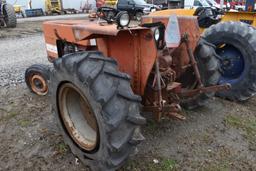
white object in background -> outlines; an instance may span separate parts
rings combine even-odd
[[[220,9],[223,9],[224,0],[220,0]]]

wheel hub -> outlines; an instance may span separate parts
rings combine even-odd
[[[67,131],[75,143],[81,148],[87,151],[92,151],[97,147],[98,143],[98,125],[93,111],[87,99],[79,89],[70,83],[64,83],[60,88],[58,98],[60,116]]]
[[[220,84],[227,83],[233,83],[237,81],[238,81],[244,70],[244,59],[241,53],[238,49],[233,46],[229,45],[226,45],[222,47],[217,49],[217,53],[220,57],[220,66],[222,75],[221,76],[220,80]]]
[[[31,76],[29,80],[31,87],[32,90],[39,95],[44,95],[48,93],[48,86],[45,79],[40,75],[36,74],[35,74]]]

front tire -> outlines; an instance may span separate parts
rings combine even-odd
[[[253,96],[256,92],[256,60],[255,56],[256,52],[256,30],[250,26],[241,22],[224,22],[212,26],[204,32],[203,37],[209,42],[216,46],[216,52],[218,55],[220,63],[221,77],[218,84],[231,83],[231,89],[227,91],[219,92],[216,94],[221,97],[236,101],[244,101],[248,99]]]
[[[137,144],[144,140],[140,132],[140,125],[145,123],[145,119],[140,114],[140,104],[141,98],[133,93],[130,84],[130,77],[126,74],[122,73],[117,70],[117,63],[113,59],[104,57],[100,52],[80,52],[79,53],[69,54],[54,61],[54,69],[51,74],[51,94],[54,112],[66,144],[68,144],[73,154],[79,158],[84,164],[89,166],[93,170],[114,170],[120,168],[135,149]],[[93,139],[91,148],[87,148],[80,143],[81,139],[88,139],[85,127],[86,123],[96,130],[97,134]],[[88,119],[86,111],[83,118],[80,112],[85,106],[89,106],[91,115],[96,119]],[[86,99],[87,103],[81,103],[79,99]],[[66,87],[71,87],[70,90],[62,90]],[[71,91],[66,95],[60,92]],[[79,134],[73,134],[71,130],[77,132]],[[74,127],[70,129],[70,125]],[[65,107],[64,111],[62,106]],[[83,104],[81,107],[79,104]]]
[[[25,74],[25,81],[27,86],[30,90],[32,92],[35,94],[42,96],[44,96],[48,94],[49,86],[48,88],[49,77],[49,73],[50,69],[48,66],[40,64],[35,64],[26,69]]]

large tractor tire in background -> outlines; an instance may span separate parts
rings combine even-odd
[[[200,39],[197,46],[195,50],[195,56],[198,66],[201,77],[202,82],[204,86],[213,86],[218,84],[218,81],[220,77],[219,66],[219,64],[215,54],[215,50],[214,46],[203,39]],[[191,109],[197,108],[206,105],[209,99],[215,95],[215,93],[203,93],[195,96],[191,98],[187,98],[181,99],[181,104],[184,108]],[[194,89],[199,84],[194,80],[196,80],[193,68],[190,69],[192,70],[187,70],[187,72],[185,72],[181,78],[182,85],[190,85],[190,87],[185,87],[185,89]]]
[[[13,6],[7,3],[7,4],[4,5],[3,9],[4,19],[6,26],[7,27],[12,28],[16,27],[17,23],[17,20],[14,8]]]
[[[220,66],[221,76],[218,84],[230,83],[232,87],[230,90],[226,91],[218,92],[217,95],[221,97],[236,101],[243,101],[248,99],[254,95],[256,91],[256,30],[250,26],[244,23],[240,22],[223,22],[212,26],[204,32],[203,37],[209,42],[216,46],[216,53],[220,62]]]
[[[130,78],[127,74],[119,72],[116,61],[110,58],[105,57],[99,52],[78,52],[80,53],[69,54],[54,61],[54,69],[52,70],[50,79],[51,83],[51,93],[53,108],[57,122],[60,127],[65,143],[68,144],[73,154],[79,158],[84,164],[89,166],[93,170],[100,170],[104,171],[111,170],[115,170],[121,167],[126,161],[130,154],[134,153],[136,147],[144,138],[140,132],[140,125],[144,124],[146,120],[140,114],[140,107],[141,97],[134,94],[130,85]]]

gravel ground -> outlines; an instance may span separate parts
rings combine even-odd
[[[85,20],[88,15],[86,14],[78,14],[74,15],[70,15],[54,16],[42,16],[42,17],[22,18],[17,20],[18,23],[16,28],[8,29],[10,28],[0,28],[0,39],[5,38],[9,38],[26,37],[29,35],[34,35],[42,32],[42,22],[50,20],[60,20],[64,19],[67,20],[74,19]]]
[[[140,145],[138,154],[130,159],[124,167],[119,171],[160,171],[182,170],[223,171],[256,171],[256,97],[245,103],[237,103],[231,102],[217,98],[213,99],[206,107],[193,111],[184,111],[187,121],[178,121],[170,119],[163,119],[160,124],[149,119],[146,125],[142,127],[146,140]],[[82,170],[89,170],[77,161],[63,141],[52,115],[48,96],[42,97],[37,96],[28,91],[24,83],[24,73],[26,68],[30,65],[36,63],[47,63],[43,37],[39,31],[32,34],[19,37],[15,36],[11,30],[10,38],[0,39],[0,46],[0,92],[0,170],[67,170],[71,171]],[[35,29],[41,26],[34,24]],[[8,38],[8,33],[4,33]]]
[[[88,16],[88,14],[67,14],[69,15],[64,15],[48,16],[33,17],[25,18],[20,18],[16,21],[19,23],[30,22],[38,21],[36,22],[41,21],[51,20],[70,19],[80,19],[87,18]]]
[[[0,52],[1,56],[0,65],[0,86],[3,86],[16,85],[20,83],[24,82],[24,73],[26,69],[26,68],[33,64],[38,63],[47,63],[46,52],[44,44],[44,40],[43,36],[40,32],[39,34],[33,35],[28,36],[20,38],[14,38],[16,37],[11,38],[1,39],[0,42]]]

